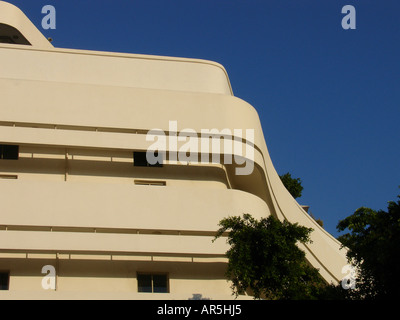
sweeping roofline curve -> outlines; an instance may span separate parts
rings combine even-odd
[[[51,49],[53,46],[36,27],[24,13],[19,8],[14,5],[4,1],[0,1],[0,24],[6,25],[19,31],[24,37],[28,41],[28,45],[34,46],[35,47]]]
[[[189,63],[207,65],[218,69],[223,72],[226,79],[226,83],[229,90],[230,95],[234,96],[233,90],[231,84],[228,73],[223,65],[217,62],[211,60],[190,58],[176,57],[153,55],[137,54],[118,52],[104,51],[90,50],[80,49],[58,48],[54,47],[48,48],[10,44],[0,43],[0,49],[11,49],[26,50],[38,52],[45,52],[63,54],[83,55],[90,56],[133,59],[139,60],[156,61],[174,62],[183,63]]]

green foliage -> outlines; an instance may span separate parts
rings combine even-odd
[[[248,214],[244,214],[243,217],[229,217],[220,221],[220,227],[214,241],[228,232],[228,242],[230,246],[227,255],[229,261],[226,275],[232,282],[233,293],[237,296],[247,291],[251,292],[256,299],[262,298],[271,299],[314,299],[318,297],[319,292],[325,285],[319,274],[318,270],[309,265],[305,258],[305,253],[295,244],[299,242],[306,243],[310,242],[309,235],[313,230],[287,221],[282,222],[271,216],[258,221]]]
[[[343,231],[348,230],[349,232],[338,238],[349,250],[347,256],[349,260],[358,270],[358,275],[356,281],[356,290],[352,290],[351,297],[355,299],[398,299],[400,295],[400,201],[395,202],[391,201],[388,205],[388,211],[381,210],[377,211],[364,207],[357,209],[354,214],[340,221],[337,226],[338,231]]]
[[[318,218],[318,220],[310,211],[309,214],[321,227],[325,226],[323,224],[323,220],[322,220]]]
[[[281,181],[289,192],[295,199],[301,197],[303,189],[300,178],[292,178],[290,173],[289,172],[285,174],[280,176]]]

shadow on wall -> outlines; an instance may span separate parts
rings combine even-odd
[[[192,297],[187,300],[211,300],[211,298],[205,298],[205,297],[203,298],[202,294],[193,294],[193,297]]]

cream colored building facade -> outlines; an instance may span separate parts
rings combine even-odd
[[[212,242],[220,220],[229,216],[250,213],[256,218],[272,215],[313,228],[312,244],[303,247],[311,264],[318,268],[326,281],[337,283],[343,276],[340,271],[346,263],[345,252],[340,249],[340,243],[317,224],[290,195],[283,186],[270,158],[257,112],[251,105],[233,95],[227,72],[217,63],[201,60],[54,48],[17,7],[0,1],[0,204],[0,290],[0,299],[187,299],[191,298],[232,299],[230,285],[225,278],[227,245],[223,239]],[[237,148],[230,149],[221,141],[218,149],[210,148],[211,152],[222,157],[229,153],[254,167],[250,174],[236,174],[240,163],[207,163],[199,161],[177,161],[188,139],[175,139],[188,128],[197,133],[204,129],[216,129],[220,132],[230,132]],[[164,150],[162,165],[150,166],[142,156],[162,136],[169,142]],[[193,134],[190,141],[211,143],[212,139]],[[254,137],[236,136],[249,129],[254,131]],[[149,140],[148,131],[156,131]]]

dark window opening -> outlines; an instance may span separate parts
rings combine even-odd
[[[158,293],[167,293],[168,291],[167,275],[153,275],[153,292]]]
[[[0,159],[7,160],[18,160],[19,158],[19,146],[17,145],[0,145]]]
[[[146,156],[146,152],[134,152],[134,166],[142,166],[147,167],[148,164]]]
[[[0,290],[9,290],[9,273],[7,272],[0,272]]]
[[[18,179],[18,175],[12,175],[4,174],[0,174],[0,179],[5,179],[14,180]]]
[[[154,152],[154,156],[157,158],[160,158],[157,163],[153,164],[149,163],[147,159],[147,153],[145,152],[134,152],[133,157],[134,155],[134,166],[147,167],[161,167],[163,166],[162,159],[162,155],[157,152]]]
[[[168,283],[168,276],[165,274],[139,274],[137,275],[138,285],[138,292],[151,293],[167,293],[169,292]]]
[[[2,23],[0,23],[0,43],[17,44],[27,45],[31,45],[31,44],[24,36],[20,31],[13,27],[9,25]]]
[[[9,36],[0,36],[0,43],[16,44],[15,43],[15,41]]]

